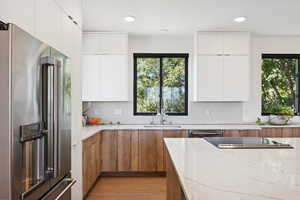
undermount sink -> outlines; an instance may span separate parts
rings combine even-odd
[[[161,125],[157,124],[159,125],[144,125],[145,128],[181,128],[181,125]]]

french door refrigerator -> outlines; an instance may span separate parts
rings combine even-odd
[[[46,44],[38,40],[15,25],[1,23],[0,30],[0,159],[0,200],[17,200],[21,199],[30,200],[44,199],[51,200],[57,199],[64,200],[71,199],[70,194],[71,187],[76,182],[71,177],[71,131],[70,127],[71,111],[71,90],[70,63],[68,58]]]

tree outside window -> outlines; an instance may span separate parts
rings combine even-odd
[[[187,54],[135,54],[134,57],[135,72],[134,79],[134,111],[135,115],[152,115],[158,113],[163,109],[170,115],[187,115],[187,97],[188,93],[187,88],[187,78],[188,56]]]
[[[280,55],[264,54],[262,62],[262,114],[276,114],[282,112],[298,113],[299,109],[298,91],[299,89],[299,76],[298,72],[299,56],[297,55]]]

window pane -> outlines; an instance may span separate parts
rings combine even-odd
[[[144,113],[156,113],[159,108],[159,102],[160,104],[159,98],[160,88],[159,90],[160,80],[160,59],[158,58],[137,58],[137,93],[137,112]]]
[[[286,109],[295,111],[296,107],[295,105],[296,91],[296,71],[298,63],[297,64],[297,59],[278,58],[264,58],[262,66],[262,113],[276,113],[281,112],[282,109],[286,110]]]
[[[185,58],[163,58],[162,62],[163,64],[162,68],[163,70],[163,105],[166,112],[171,113],[184,113],[185,111]]]

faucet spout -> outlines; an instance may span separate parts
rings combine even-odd
[[[158,114],[160,118],[160,124],[163,125],[166,123],[166,117],[167,115],[164,109],[161,109],[160,113]]]

